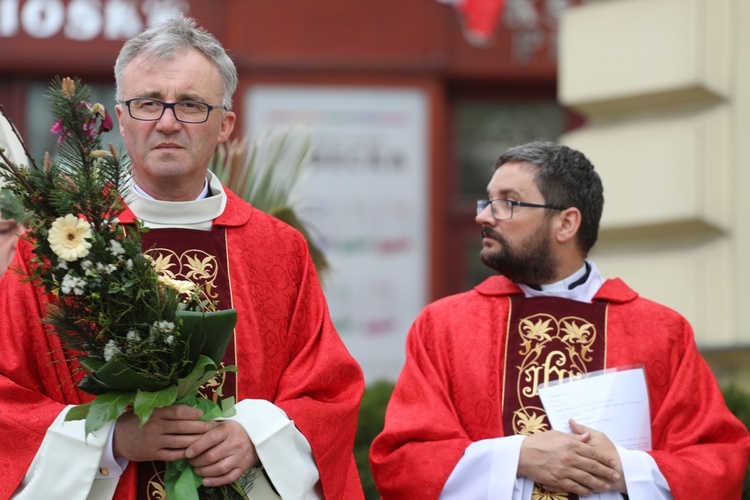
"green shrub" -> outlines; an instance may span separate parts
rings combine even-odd
[[[386,381],[380,381],[368,386],[364,393],[359,414],[358,424],[354,447],[354,454],[364,491],[366,500],[377,500],[379,496],[372,475],[369,464],[369,449],[373,440],[382,430],[384,426],[384,419],[386,407],[394,388],[393,383]]]
[[[735,386],[730,386],[723,390],[727,406],[745,425],[750,430],[750,395],[744,392]],[[742,500],[750,500],[750,465],[748,465],[748,470],[745,477]]]

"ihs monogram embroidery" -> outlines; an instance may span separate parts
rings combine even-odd
[[[592,361],[593,345],[597,336],[596,326],[584,319],[572,316],[558,319],[548,314],[542,313],[520,319],[518,326],[520,345],[517,353],[521,360],[518,373],[517,391],[519,407],[513,414],[512,424],[514,433],[527,435],[550,430],[545,413],[539,402],[537,389],[539,385],[571,378],[575,379],[588,372],[587,364]]]

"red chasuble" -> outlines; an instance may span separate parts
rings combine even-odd
[[[574,348],[558,368],[571,372],[578,357],[592,358],[588,370],[598,366],[601,354],[585,349],[595,326],[597,335],[605,335],[604,343],[593,342],[590,349],[602,349],[605,368],[644,364],[649,391],[653,451],[649,452],[663,473],[676,500],[700,498],[739,499],[750,447],[748,431],[728,410],[710,369],[698,352],[689,323],[675,311],[642,298],[618,279],[606,281],[595,297],[593,309],[606,307],[604,328],[598,322],[599,313],[582,315],[576,302],[560,299],[571,313],[556,307],[555,321],[539,323],[541,310],[516,315],[513,309],[522,292],[506,278],[499,276],[488,279],[471,291],[445,298],[427,306],[412,326],[407,339],[407,359],[386,412],[385,428],[371,446],[371,467],[383,499],[437,499],[451,473],[468,446],[476,441],[514,435],[514,426],[523,430],[522,418],[506,416],[506,409],[535,406],[533,402],[514,403],[513,383],[522,373],[556,376],[554,351],[566,350],[564,337]],[[540,329],[546,335],[560,328],[558,348],[552,348],[537,358],[527,357],[521,330],[526,325],[534,337]],[[565,324],[565,316],[584,318],[586,322]],[[518,468],[515,460],[506,467]],[[521,368],[509,366],[520,361]],[[517,332],[509,333],[515,323]],[[591,322],[592,329],[582,327]],[[523,301],[528,305],[537,299]]]
[[[283,410],[309,442],[320,474],[323,495],[327,498],[362,499],[363,494],[352,452],[359,403],[364,387],[361,369],[347,351],[331,322],[324,297],[304,239],[299,233],[281,222],[251,207],[229,191],[225,212],[214,221],[212,232],[225,233],[231,301],[238,314],[234,345],[237,364],[237,399],[266,399]],[[49,426],[67,403],[80,404],[92,398],[74,389],[78,379],[64,361],[59,342],[42,331],[39,319],[42,306],[47,299],[28,283],[22,283],[17,275],[6,273],[0,285],[0,444],[0,498],[9,498],[24,478]],[[129,465],[119,483],[115,499],[136,499],[137,468]],[[20,242],[14,264],[27,269],[31,256],[30,244]],[[122,223],[132,223],[133,215],[127,211],[119,217]]]

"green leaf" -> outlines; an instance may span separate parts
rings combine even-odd
[[[225,372],[237,372],[237,367],[231,364],[230,366],[218,369],[206,370],[200,378],[191,378],[190,380],[182,379],[178,380],[178,399],[180,402],[184,401],[188,398],[195,395],[204,384],[210,380]],[[198,375],[196,371],[192,372]]]
[[[164,475],[164,483],[167,499],[173,499],[177,498],[175,495],[175,486],[184,469],[190,467],[188,462],[185,458],[180,460],[172,461],[166,463],[166,469]]]
[[[221,404],[223,417],[230,417],[236,415],[235,402],[235,398],[233,397],[222,399]]]
[[[135,397],[134,405],[134,411],[140,419],[140,426],[144,426],[149,419],[154,409],[169,406],[175,402],[177,395],[177,386],[172,386],[158,391],[144,391],[138,390]]]
[[[99,358],[90,357],[88,358],[84,358],[79,360],[79,362],[82,367],[86,372],[88,374],[94,373],[96,371],[104,364]]]
[[[103,363],[99,360],[95,358],[87,358],[80,361],[82,366],[86,371],[91,379],[105,389],[119,391],[135,391],[139,389],[149,391],[158,391],[164,388],[164,385],[156,382],[151,378],[145,376],[133,370],[125,364],[118,358],[114,358],[107,362]]]
[[[209,358],[205,356],[200,356],[197,363],[189,374],[182,378],[178,379],[178,400],[181,400],[186,396],[194,395],[206,381],[210,380],[211,377],[204,379],[204,377],[207,371],[213,371],[217,365]]]
[[[223,417],[222,411],[220,406],[216,403],[205,398],[198,398],[196,402],[193,406],[199,408],[203,412],[203,416],[199,420],[206,421],[210,421],[219,418]]]
[[[65,421],[81,420],[86,418],[89,412],[91,406],[91,402],[75,406],[68,411],[65,418]]]
[[[107,390],[104,386],[90,375],[87,375],[79,382],[78,387],[81,390],[89,394],[97,396],[105,393]]]
[[[2,189],[0,192],[0,218],[7,220],[13,219],[20,223],[23,223],[26,217],[22,202],[8,189]]]
[[[192,371],[187,375],[179,379],[177,383],[178,391],[177,399],[181,402],[187,397],[194,395],[205,383],[220,374],[226,372],[237,372],[237,367],[233,365],[221,368],[217,368],[216,362],[205,356],[200,356]]]
[[[187,360],[191,361],[198,360],[200,356],[207,356],[218,366],[221,362],[229,342],[232,336],[237,316],[236,310],[230,309],[221,311],[203,312],[189,311],[185,310],[176,312],[175,319],[178,324],[179,338],[186,342],[186,353],[175,350],[175,360]]]
[[[175,484],[174,493],[175,493],[174,500],[200,500],[198,493],[198,489],[201,485],[201,478],[196,475],[192,467],[189,466],[183,469]]]
[[[124,413],[127,407],[132,404],[136,394],[132,392],[113,391],[99,396],[92,402],[86,418],[85,427],[86,435],[98,430],[108,422],[117,418]]]

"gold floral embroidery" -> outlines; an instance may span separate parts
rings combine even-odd
[[[206,392],[210,394],[210,398],[213,402],[217,403],[222,395],[223,393],[223,388],[226,382],[226,372],[224,372],[207,381],[202,387],[201,396],[209,399],[209,396],[206,395]],[[225,368],[226,364],[222,362],[220,366]]]
[[[538,415],[536,412],[529,414],[526,412],[532,407],[526,407],[514,412],[513,424],[515,434],[530,435],[548,430],[548,425],[545,421],[545,414],[542,409]]]
[[[216,257],[197,249],[188,250],[179,255],[173,251],[163,248],[153,248],[146,253],[153,259],[155,268],[159,273],[174,279],[188,280],[203,286],[203,294],[206,299],[212,301],[217,299],[216,284],[218,272],[218,263]]]
[[[161,476],[156,473],[148,483],[147,498],[150,500],[166,500],[167,498],[165,488],[163,484],[163,480]]]
[[[563,492],[552,492],[548,491],[543,487],[535,483],[534,489],[532,493],[531,500],[568,500],[569,497],[567,493]]]
[[[175,272],[171,268],[178,264],[172,262],[173,258],[177,261],[178,257],[174,252],[164,253],[158,253],[155,251],[146,254],[148,254],[153,260],[152,265],[159,274],[165,275],[173,279],[176,277]],[[165,252],[163,249],[161,252]]]
[[[550,324],[554,318],[549,318],[545,320],[541,319],[534,323],[532,319],[527,318],[520,321],[520,326],[521,334],[523,341],[521,353],[523,355],[530,353],[533,341],[542,342],[547,341],[551,338],[549,333],[551,329]]]
[[[563,320],[561,330],[565,335],[561,340],[568,345],[568,349],[572,357],[576,357],[575,345],[580,345],[580,358],[584,361],[589,362],[593,359],[588,355],[591,351],[590,347],[593,343],[596,335],[594,327],[591,323],[582,323],[577,324],[572,320]]]

